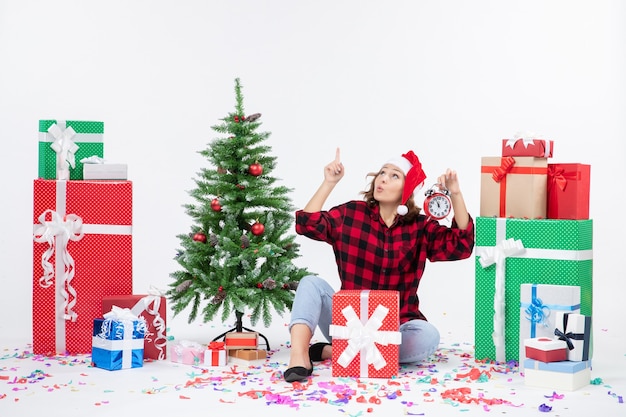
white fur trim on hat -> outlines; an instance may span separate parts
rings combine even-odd
[[[389,159],[386,163],[387,164],[392,164],[396,166],[402,170],[405,175],[411,169],[412,165],[407,159],[401,156],[400,156]]]

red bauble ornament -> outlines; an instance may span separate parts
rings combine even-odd
[[[264,233],[265,226],[257,221],[251,227],[251,233],[257,236],[258,236]]]
[[[255,162],[249,166],[248,172],[252,175],[255,176],[259,176],[263,173],[263,169],[262,165],[257,162]]]
[[[193,239],[193,240],[198,242],[205,243],[207,242],[207,237],[204,233],[198,232],[194,234]]]
[[[211,209],[217,212],[221,211],[221,206],[220,201],[216,198],[211,201]]]
[[[245,188],[246,187],[240,184],[235,185],[241,190],[244,190]]]
[[[237,124],[240,120],[239,116],[235,115],[234,118],[234,120]]]
[[[257,283],[257,288],[263,288],[263,284],[261,283]]]

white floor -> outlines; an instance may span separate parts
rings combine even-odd
[[[164,361],[148,362],[141,368],[118,371],[111,371],[90,367],[90,356],[44,358],[32,355],[25,337],[4,337],[0,343],[0,417],[43,416],[71,416],[156,415],[162,416],[225,415],[247,411],[273,416],[318,415],[325,413],[355,417],[373,415],[473,416],[484,414],[514,416],[546,415],[538,409],[543,404],[552,408],[550,414],[554,416],[592,416],[599,411],[607,417],[626,415],[626,404],[622,402],[626,394],[626,336],[605,328],[595,332],[592,384],[572,392],[526,386],[522,375],[515,368],[475,363],[472,342],[466,334],[443,334],[441,348],[432,360],[419,366],[403,367],[400,375],[392,380],[366,379],[360,380],[332,378],[328,361],[317,366],[308,384],[288,384],[281,378],[289,356],[286,325],[282,321],[263,331],[270,341],[270,358],[249,362],[231,358],[226,367],[197,367]],[[170,328],[169,335],[176,340],[193,340],[205,343],[223,331],[211,326],[180,326],[177,331]],[[451,401],[452,393],[469,402]],[[482,378],[472,379],[470,374],[473,368]]]

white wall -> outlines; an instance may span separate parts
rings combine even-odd
[[[578,162],[592,164],[590,215],[594,220],[595,324],[613,331],[624,326],[611,312],[622,306],[624,283],[621,239],[626,233],[618,199],[623,199],[626,113],[626,19],[626,4],[618,0],[518,1],[264,1],[150,0],[70,1],[0,0],[0,120],[4,159],[0,192],[3,218],[0,239],[0,332],[30,338],[32,263],[32,180],[37,176],[37,122],[46,118],[96,120],[105,121],[105,156],[112,161],[127,162],[134,185],[134,292],[145,292],[150,286],[167,287],[170,272],[178,268],[172,259],[178,246],[177,234],[187,232],[191,223],[182,208],[196,172],[206,163],[198,153],[215,135],[209,128],[234,108],[234,77],[241,77],[247,113],[262,112],[262,130],[272,132],[269,142],[279,162],[274,174],[293,190],[293,204],[302,207],[322,180],[322,167],[334,157],[334,148],[340,145],[347,174],[327,204],[358,197],[365,184],[365,175],[390,157],[414,148],[432,181],[448,166],[458,170],[471,214],[478,216],[480,156],[499,156],[501,140],[523,130],[540,133],[556,142],[553,162]],[[420,292],[425,313],[446,332],[460,331],[473,341],[474,263],[472,259],[451,264],[429,265]],[[302,239],[301,263],[336,282],[336,270],[329,247]]]

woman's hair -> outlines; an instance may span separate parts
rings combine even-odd
[[[361,192],[367,205],[371,208],[379,205],[379,203],[374,197],[374,184],[376,177],[380,174],[381,170],[377,172],[371,172],[366,175],[366,177],[373,177],[371,181],[367,190]],[[421,209],[415,205],[414,197],[412,194],[408,199],[405,205],[406,205],[408,209],[408,213],[403,216],[404,221],[409,222],[413,221],[421,211]]]

